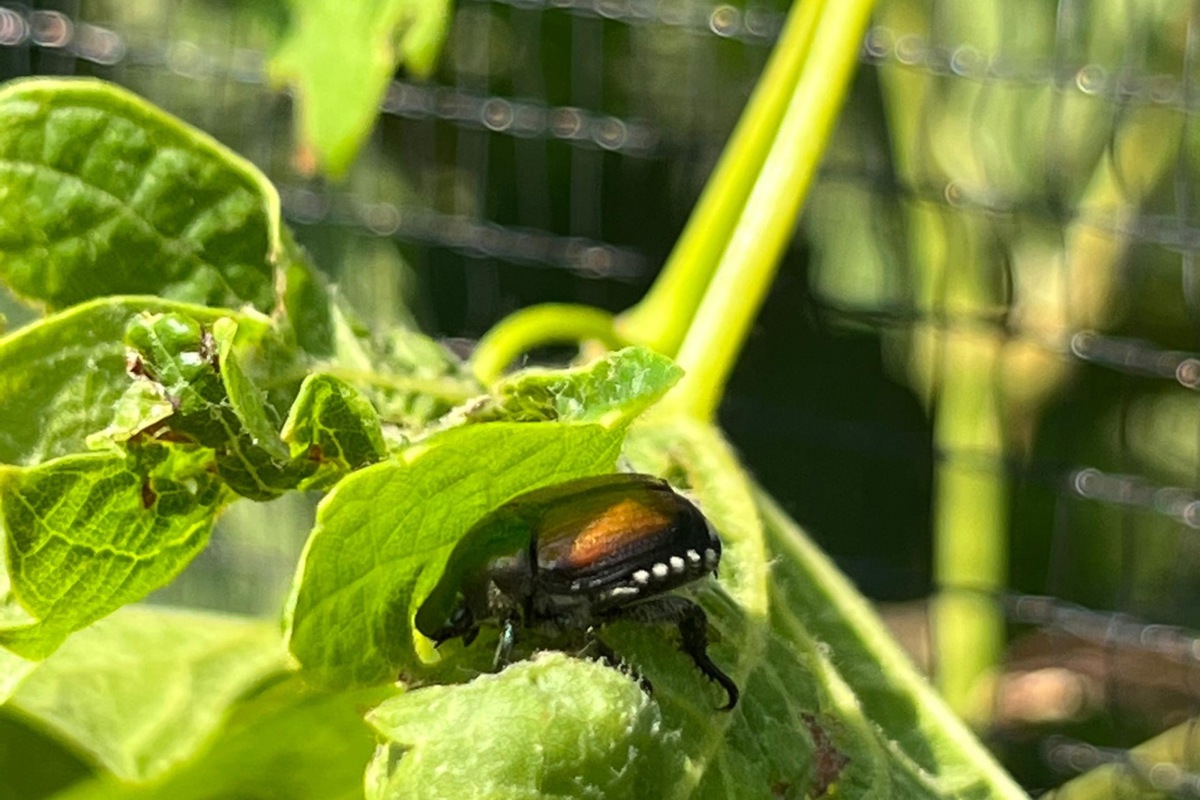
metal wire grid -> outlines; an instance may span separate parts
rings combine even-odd
[[[448,126],[461,133],[450,161],[472,174],[477,198],[448,209],[396,202],[368,183],[337,191],[284,175],[282,193],[287,214],[297,225],[332,225],[425,247],[451,250],[476,260],[475,289],[484,286],[483,316],[495,317],[498,263],[536,265],[589,277],[645,283],[659,254],[605,240],[601,203],[606,157],[647,162],[690,156],[696,164],[709,163],[720,141],[688,142],[688,136],[670,135],[635,113],[606,113],[603,81],[581,69],[565,103],[551,103],[536,81],[498,95],[487,74],[457,73],[454,84],[424,85],[396,80],[383,105],[383,114],[417,124]],[[1057,7],[1059,37],[1054,58],[1030,60],[983,53],[970,46],[940,43],[936,35],[897,35],[883,25],[872,30],[863,47],[863,62],[875,68],[893,66],[934,76],[995,86],[1043,86],[1096,98],[1123,110],[1151,105],[1180,113],[1188,127],[1199,103],[1194,82],[1197,12],[1188,11],[1185,62],[1179,74],[1145,71],[1146,58],[1134,54],[1118,65],[1071,61],[1071,24],[1090,9],[1086,3],[1063,0]],[[86,70],[120,81],[131,69],[160,70],[182,79],[260,87],[278,110],[287,105],[263,85],[263,52],[239,46],[236,31],[216,55],[199,44],[172,40],[171,14],[151,46],[132,41],[116,26],[88,21],[88,3],[45,9],[13,4],[0,6],[0,60],[10,74]],[[552,16],[566,12],[575,64],[604,62],[603,35],[612,26],[676,31],[741,44],[757,64],[781,23],[779,11],[612,0],[496,0],[467,6],[486,10],[486,25],[492,24],[491,7],[504,6],[521,18],[509,20],[515,33],[537,42]],[[1088,609],[1058,596],[1013,592],[995,598],[1012,622],[1097,645],[1106,654],[1142,652],[1200,670],[1200,638],[1189,626],[1160,624],[1124,612],[1118,597],[1111,611]],[[1200,480],[1189,486],[1159,485],[1139,474],[1058,463],[1010,463],[1002,466],[1053,489],[1062,500],[1103,508],[1125,520],[1142,514],[1163,518],[1191,538],[1200,524]],[[526,174],[545,174],[536,163],[553,142],[566,146],[575,172],[567,224],[552,224],[548,200],[526,201],[528,223],[488,219],[489,143],[503,137],[525,145]],[[1151,339],[1079,329],[1067,337],[1046,336],[1039,345],[1140,386],[1149,380],[1200,391],[1200,352],[1157,344]],[[824,172],[824,181],[855,183],[886,199],[937,204],[953,214],[1057,219],[1066,212],[1041,198],[1008,197],[953,183],[901,181],[879,165],[831,163]],[[1179,252],[1187,309],[1197,313],[1195,259],[1200,243],[1193,193],[1196,165],[1191,151],[1182,147],[1174,177],[1175,211],[1143,210],[1131,217],[1094,216],[1082,224],[1123,236],[1139,245]],[[1200,797],[1198,777],[1180,770],[1147,768],[1124,748],[1098,747],[1068,736],[1053,736],[1040,743],[1046,762],[1064,778],[1101,763],[1118,763],[1159,790],[1178,797]],[[930,320],[929,314],[902,303],[865,309],[842,307],[825,298],[825,313],[884,330]],[[933,321],[940,326],[1004,326],[1004,319],[958,315]],[[256,159],[278,174],[279,137],[270,137]],[[1060,516],[1052,533],[1056,546],[1078,533]],[[1135,530],[1125,530],[1122,548],[1136,552]],[[954,454],[994,463],[997,453]],[[1136,32],[1137,3],[1125,4]]]

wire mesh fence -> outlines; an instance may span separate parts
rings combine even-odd
[[[862,50],[860,76],[796,239],[721,413],[724,424],[759,476],[868,594],[885,601],[966,599],[994,616],[1000,651],[969,692],[1004,762],[1034,792],[1094,769],[1112,795],[1200,797],[1190,720],[1200,715],[1200,340],[1198,75],[1200,8],[1181,0],[1150,2],[883,0]],[[91,74],[121,83],[210,132],[261,166],[280,187],[286,214],[303,242],[371,321],[392,321],[414,309],[417,323],[440,336],[473,339],[506,313],[533,302],[578,300],[620,311],[642,295],[666,255],[769,53],[786,7],[663,0],[470,0],[460,5],[436,81],[394,80],[371,141],[345,184],[307,178],[290,136],[291,98],[264,79],[274,12],[220,1],[0,3],[0,79],[32,74]],[[291,571],[273,541],[247,559],[247,544],[220,538],[198,563],[209,588],[181,587],[209,603],[261,609],[275,602]],[[961,660],[936,622],[901,631],[935,676],[956,670]]]

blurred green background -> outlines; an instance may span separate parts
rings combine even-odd
[[[1129,747],[1200,712],[1200,396],[1200,229],[1197,65],[1200,7],[1182,0],[977,0],[972,3],[881,0],[849,102],[794,240],[721,409],[721,423],[763,483],[893,621],[902,639],[1031,789],[1051,787],[1072,776],[1070,747]],[[542,301],[576,301],[620,312],[642,296],[676,238],[765,61],[786,6],[677,0],[466,0],[457,7],[439,69],[428,83],[397,75],[368,144],[344,183],[306,177],[291,125],[292,99],[263,79],[266,54],[287,16],[275,3],[207,0],[68,0],[0,6],[0,79],[32,74],[88,74],[117,81],[209,132],[262,167],[280,187],[296,235],[370,324],[415,324],[463,350],[507,312]],[[277,610],[313,512],[308,501],[291,499],[267,506],[239,505],[224,520],[213,546],[161,600],[271,614]],[[29,315],[8,300],[2,308],[13,326]]]

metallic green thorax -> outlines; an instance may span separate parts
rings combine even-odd
[[[481,588],[486,578],[486,568],[495,560],[527,551],[534,531],[528,517],[513,502],[492,512],[468,531],[453,550],[440,580],[418,611],[415,620],[417,630],[427,637],[433,638],[450,617],[456,605],[462,602],[468,587]]]

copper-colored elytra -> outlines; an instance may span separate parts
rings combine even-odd
[[[560,541],[569,547],[565,553],[546,552],[545,547],[541,554],[543,561],[551,561],[560,565],[581,568],[613,554],[622,552],[626,546],[655,533],[660,532],[670,524],[672,517],[661,509],[629,497],[618,501],[600,513],[590,517],[576,535]]]

